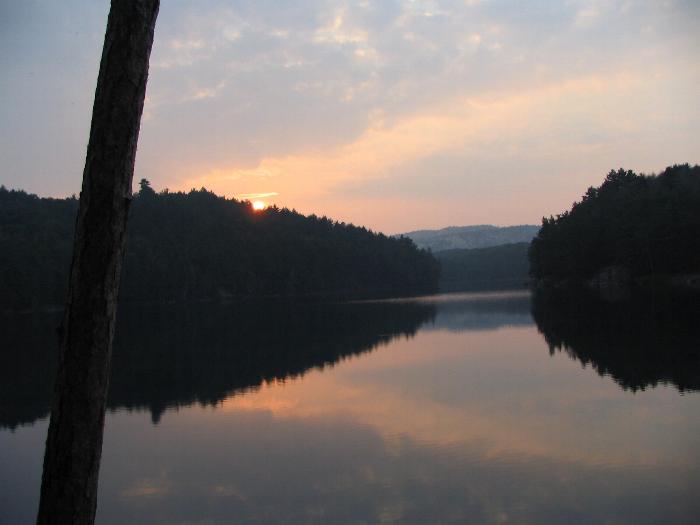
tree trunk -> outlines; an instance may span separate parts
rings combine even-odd
[[[37,524],[92,524],[95,518],[98,480],[112,343],[137,141],[144,101],[150,55],[159,0],[112,0],[107,26],[96,91],[73,248],[73,254],[58,368],[44,460],[40,502]]]

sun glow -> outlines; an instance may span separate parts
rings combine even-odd
[[[260,200],[254,200],[251,205],[254,211],[261,211],[265,209],[266,207],[266,203]]]

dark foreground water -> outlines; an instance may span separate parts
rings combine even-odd
[[[123,308],[115,351],[101,473],[97,521],[102,524],[344,523],[447,523],[618,524],[699,523],[700,502],[700,306],[675,300],[610,304],[590,298],[544,297],[533,302],[528,293],[500,293],[347,304],[249,303],[213,306]],[[36,511],[55,351],[54,316],[2,318],[0,346],[0,524],[32,523]]]

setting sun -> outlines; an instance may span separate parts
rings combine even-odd
[[[261,200],[257,200],[252,202],[252,206],[253,210],[257,211],[261,211],[265,209],[266,208],[266,204],[262,201]]]

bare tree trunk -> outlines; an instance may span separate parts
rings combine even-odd
[[[112,343],[137,141],[144,102],[149,60],[159,0],[112,0],[98,78],[74,241],[73,255],[59,363],[45,453],[39,510],[37,524],[92,524],[95,518],[98,480]]]

